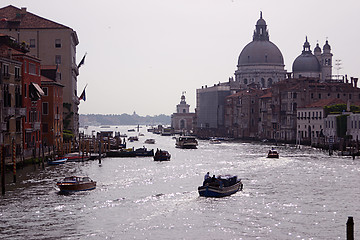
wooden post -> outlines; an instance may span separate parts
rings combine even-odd
[[[350,218],[349,216],[346,224],[347,226],[347,233],[346,231],[347,237],[346,239],[349,240],[354,240],[354,224],[353,217],[350,216]]]
[[[42,168],[45,169],[44,161],[45,157],[44,148],[44,144],[41,143],[42,158]]]
[[[16,147],[15,140],[13,137],[12,142],[12,154],[13,170],[13,183],[16,183]]]
[[[1,181],[2,191],[2,195],[6,194],[5,193],[5,151],[4,146],[1,146],[0,150],[1,164]]]
[[[102,155],[101,151],[102,153],[101,149],[102,145],[101,147],[102,143],[102,142],[100,139],[99,144],[99,164],[101,164],[101,153]]]

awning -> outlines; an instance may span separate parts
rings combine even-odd
[[[31,83],[42,97],[44,94],[43,90],[41,88],[38,84],[34,83]]]
[[[32,101],[37,101],[40,97],[44,95],[44,93],[40,86],[39,85],[35,83],[31,83],[31,85],[29,87],[29,97],[30,97]]]

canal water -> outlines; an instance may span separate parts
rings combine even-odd
[[[139,130],[146,136],[140,136],[138,142],[128,143],[129,147],[141,147],[167,149],[172,155],[170,162],[155,162],[150,157],[126,158],[104,158],[100,166],[97,160],[78,163],[72,162],[59,166],[31,167],[18,171],[18,181],[16,185],[11,184],[11,175],[8,180],[6,195],[0,197],[0,239],[268,239],[346,239],[346,223],[348,216],[353,216],[355,224],[355,239],[360,237],[360,159],[353,160],[349,157],[330,156],[325,152],[307,147],[297,148],[290,146],[275,146],[280,154],[280,159],[266,159],[266,153],[273,146],[269,144],[249,142],[223,142],[219,144],[211,144],[207,141],[200,140],[198,149],[175,149],[175,140],[168,136],[161,136],[150,133],[144,127]],[[208,170],[213,175],[229,173],[238,175],[243,181],[244,190],[228,197],[216,199],[199,197],[197,187],[202,184],[203,177]],[[87,175],[98,182],[95,190],[67,195],[60,195],[56,186],[56,181],[68,175]],[[127,132],[128,127],[120,126],[110,129],[134,136],[139,132]],[[148,138],[155,138],[156,144],[147,146],[144,142]],[[93,128],[89,127],[85,132],[91,135]]]

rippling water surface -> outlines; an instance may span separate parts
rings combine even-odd
[[[30,166],[23,170],[18,169],[18,183],[14,186],[9,175],[6,195],[0,198],[0,239],[346,239],[346,223],[348,216],[353,216],[355,223],[355,239],[360,236],[360,159],[353,160],[348,157],[330,156],[325,152],[305,147],[298,149],[288,146],[276,146],[280,153],[280,159],[266,159],[266,154],[271,145],[258,143],[226,142],[219,144],[210,144],[206,141],[199,141],[199,148],[194,150],[177,149],[172,137],[153,135],[143,127],[140,131],[146,134],[137,141],[127,146],[157,148],[168,150],[173,155],[170,162],[154,162],[152,158],[104,158],[100,166],[96,160],[80,163],[70,163],[60,166],[47,166],[44,170]],[[234,173],[244,182],[244,190],[228,197],[217,199],[199,197],[197,190],[207,170],[212,174]],[[89,176],[97,182],[97,187],[94,191],[81,192],[69,195],[59,195],[56,186],[56,181],[64,176],[73,174]],[[156,145],[147,145],[143,143],[146,138],[156,138]],[[114,128],[114,130],[124,132],[126,127]]]

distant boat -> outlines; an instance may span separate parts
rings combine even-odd
[[[191,136],[182,136],[177,138],[176,139],[176,147],[186,149],[196,149],[198,144],[198,143],[195,137]]]
[[[135,129],[128,129],[128,132],[135,132]]]
[[[48,165],[58,165],[63,164],[67,162],[68,158],[63,158],[59,159],[50,161],[48,161]]]
[[[221,141],[217,138],[212,138],[209,140],[211,144],[221,144]]]
[[[237,176],[231,175],[220,175],[216,178],[209,178],[203,182],[203,185],[198,187],[198,191],[200,196],[209,197],[222,197],[231,195],[235,193],[240,190],[241,192],[243,188],[243,185],[240,179],[238,181]]]
[[[270,149],[272,150],[269,150],[267,157],[268,158],[279,158],[279,153],[274,149]]]
[[[65,192],[82,191],[91,190],[96,188],[96,182],[92,180],[88,177],[70,176],[72,177],[66,177],[60,181],[57,182],[57,186],[59,187],[61,192]]]
[[[155,153],[154,157],[154,161],[170,161],[171,156],[169,152],[164,150],[160,150],[162,149],[158,150]]]
[[[149,144],[155,144],[155,139],[146,139],[144,143]]]
[[[110,126],[106,125],[102,126],[99,128],[110,128]]]

